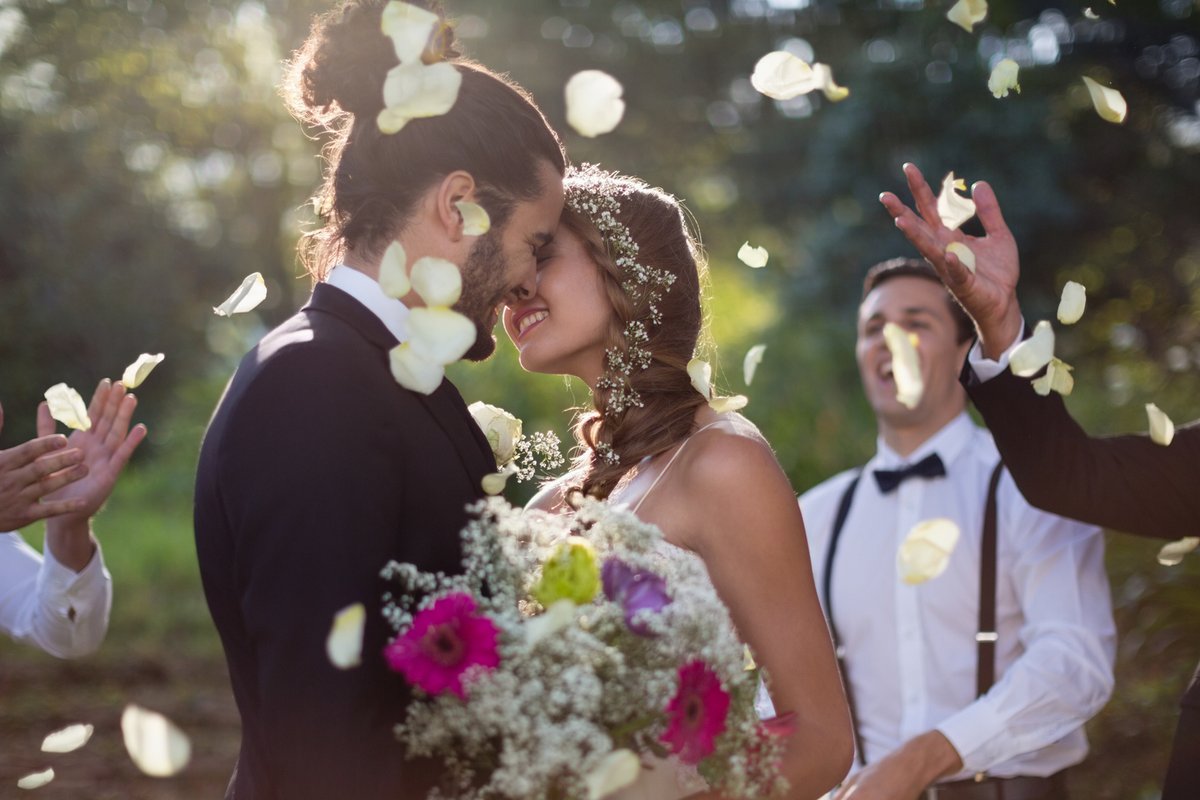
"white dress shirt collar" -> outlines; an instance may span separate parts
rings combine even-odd
[[[908,457],[902,457],[883,441],[882,436],[877,438],[877,452],[868,467],[891,469],[918,462],[930,454],[936,453],[945,465],[949,466],[970,440],[977,428],[964,410],[918,447]]]
[[[396,338],[398,342],[404,342],[409,338],[408,325],[409,310],[402,301],[388,296],[383,291],[378,282],[355,268],[340,264],[331,269],[324,282],[347,293],[374,314]]]

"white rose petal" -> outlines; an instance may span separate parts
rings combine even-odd
[[[1010,90],[1020,93],[1020,86],[1018,82],[1019,65],[1015,60],[1005,58],[999,61],[992,69],[988,82],[988,88],[996,99],[1007,97]]]
[[[769,256],[768,251],[763,247],[752,247],[748,241],[741,246],[738,252],[737,256],[743,263],[752,268],[762,268],[767,264]]]
[[[214,309],[214,313],[219,316],[231,316],[235,314],[249,312],[258,306],[267,297],[267,289],[262,274],[256,272],[246,277],[235,292],[220,305]]]
[[[918,352],[913,341],[913,335],[894,323],[889,322],[884,325],[883,332],[884,339],[892,357],[892,372],[897,392],[897,401],[911,410],[918,405],[923,394],[924,387]]]
[[[1040,395],[1045,396],[1054,391],[1064,396],[1070,395],[1073,390],[1074,380],[1070,373],[1073,368],[1054,356],[1047,365],[1046,372],[1043,376],[1032,381],[1033,389]]]
[[[976,260],[972,251],[964,244],[960,242],[952,242],[946,246],[946,252],[954,254],[963,265],[973,274],[976,270]]]
[[[897,553],[897,566],[901,580],[908,585],[918,585],[938,576],[945,570],[960,537],[960,530],[956,523],[946,518],[936,518],[917,523],[909,532]]]
[[[460,299],[462,288],[461,271],[454,263],[444,259],[433,257],[422,257],[414,263],[410,277],[413,288],[426,304],[431,307],[450,306]]]
[[[125,746],[135,765],[145,774],[157,777],[168,777],[181,771],[190,760],[191,746],[189,738],[173,723],[162,714],[129,704],[122,714],[121,725]]]
[[[516,446],[522,435],[523,422],[503,408],[477,401],[468,406],[468,410],[488,441],[498,465],[504,465],[513,459],[516,453]]]
[[[957,190],[966,191],[965,182],[955,179],[954,172],[949,172],[943,181],[941,191],[937,199],[937,212],[944,225],[953,231],[976,215],[976,204],[970,198],[959,195]]]
[[[48,768],[47,770],[40,772],[29,774],[19,779],[17,783],[18,788],[30,790],[39,788],[49,783],[54,779],[55,775],[53,768]]]
[[[1083,315],[1086,304],[1086,288],[1081,284],[1074,281],[1068,281],[1063,288],[1057,313],[1057,317],[1060,323],[1068,325],[1076,323]]]
[[[600,70],[584,70],[573,75],[566,83],[565,94],[567,121],[580,135],[590,138],[613,131],[622,119],[626,106],[622,98],[623,85],[612,76]]]
[[[339,669],[348,669],[360,665],[364,628],[366,616],[365,608],[362,603],[355,603],[343,609],[336,614],[327,638],[326,645],[327,654],[331,663]]]
[[[393,298],[402,298],[412,291],[412,286],[407,267],[407,256],[405,250],[399,241],[393,241],[386,249],[380,263],[379,285],[386,295]]]
[[[389,353],[389,364],[394,379],[402,386],[412,391],[427,395],[432,394],[440,385],[444,377],[444,365],[430,361],[414,350],[410,343],[403,343],[393,348]]]
[[[602,758],[598,766],[585,777],[588,790],[588,800],[600,800],[632,784],[636,781],[641,769],[640,759],[633,751],[626,749],[618,749],[609,753]],[[666,769],[669,765],[662,765],[661,769]]]
[[[751,347],[747,352],[744,358],[743,366],[744,382],[748,387],[751,383],[753,378],[758,367],[761,363],[765,353],[766,344],[758,344]]]
[[[850,90],[837,84],[834,80],[831,67],[822,63],[813,64],[814,79],[817,85],[823,92],[826,98],[832,102],[839,102],[849,96]]]
[[[718,413],[734,412],[743,409],[748,403],[748,398],[744,395],[736,395],[725,397],[714,397],[709,400],[709,406]]]
[[[415,62],[420,59],[439,21],[439,16],[427,10],[398,0],[393,0],[386,5],[382,14],[381,27],[384,34],[392,39],[396,55],[401,64]]]
[[[455,201],[455,205],[459,210],[463,220],[463,235],[478,236],[487,233],[490,228],[490,218],[486,210],[481,206],[472,201]]]
[[[1165,446],[1169,446],[1174,438],[1175,426],[1168,416],[1153,403],[1148,403],[1146,407],[1149,423],[1149,431],[1151,440],[1157,444]]]
[[[710,363],[698,358],[692,358],[688,364],[686,370],[691,380],[693,387],[707,399],[711,398],[712,392],[711,385],[712,369]]]
[[[1090,7],[1084,9],[1083,13],[1086,18],[1093,20],[1097,20],[1101,17]]]
[[[986,18],[988,11],[988,6],[986,0],[959,0],[946,14],[947,19],[961,27],[969,33],[973,31],[974,26]]]
[[[1114,89],[1106,87],[1089,78],[1084,75],[1083,79],[1088,90],[1094,107],[1098,115],[1104,120],[1118,124],[1123,123],[1126,117],[1128,108],[1126,101],[1120,92]]]
[[[570,599],[561,599],[551,604],[542,614],[529,618],[524,624],[526,642],[530,647],[546,637],[556,633],[569,626],[574,620],[576,606]]]
[[[164,354],[144,354],[140,355],[137,359],[124,370],[121,382],[127,389],[134,389],[140,385],[159,363],[166,359]]]
[[[1165,566],[1175,566],[1182,562],[1183,558],[1188,554],[1200,547],[1200,537],[1187,537],[1168,543],[1161,548],[1157,556],[1158,562]]]
[[[44,738],[41,748],[42,752],[61,753],[68,753],[83,747],[90,739],[94,731],[94,726],[90,724],[74,724],[49,734]]]
[[[775,100],[787,100],[807,93],[818,87],[817,76],[809,64],[791,53],[784,51],[773,51],[763,56],[757,61],[750,80],[753,87],[761,93]]]
[[[83,400],[77,391],[63,383],[59,383],[49,388],[44,395],[49,407],[51,417],[71,429],[86,431],[91,429],[92,424]]]
[[[1055,342],[1055,335],[1051,325],[1048,321],[1043,320],[1036,324],[1033,334],[1015,347],[1010,357],[1009,365],[1013,374],[1022,377],[1031,377],[1049,363],[1054,354]]]
[[[476,326],[469,318],[448,308],[438,307],[419,307],[411,309],[408,320],[411,337],[410,342],[414,350],[427,361],[443,366],[459,360],[475,342],[477,335]]]
[[[396,133],[411,119],[434,117],[447,113],[455,104],[462,81],[462,74],[450,62],[438,62],[427,66],[421,63],[402,64],[391,69],[385,78],[384,91],[385,108],[379,114],[377,124],[382,133],[389,134]]]

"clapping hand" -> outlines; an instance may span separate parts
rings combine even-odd
[[[13,448],[0,451],[0,532],[15,530],[50,516],[81,511],[84,504],[82,498],[67,499],[43,502],[42,498],[86,476],[88,469],[83,463],[85,454],[77,448],[68,448],[68,438],[54,433],[52,426],[46,434]],[[3,426],[3,409],[0,407],[0,430]]]
[[[1019,276],[1019,258],[1016,243],[1004,220],[995,194],[986,182],[978,182],[972,186],[972,198],[976,204],[976,213],[986,233],[981,237],[974,237],[945,227],[937,211],[937,198],[916,166],[910,163],[903,166],[915,207],[915,211],[890,192],[881,193],[880,201],[894,218],[896,226],[934,267],[946,285],[978,325],[984,354],[994,359],[1019,337],[1023,323],[1016,295],[1016,288]],[[954,253],[947,253],[946,246],[953,242],[964,243],[974,254],[976,268],[974,272],[968,269]]]

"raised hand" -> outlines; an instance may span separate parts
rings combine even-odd
[[[881,193],[880,201],[894,218],[897,227],[933,266],[949,289],[977,323],[985,356],[997,358],[1020,334],[1023,323],[1016,295],[1016,287],[1019,276],[1019,257],[1016,244],[1004,220],[997,200],[990,186],[981,180],[972,186],[972,197],[976,204],[976,213],[985,230],[985,236],[975,237],[945,227],[938,214],[936,197],[916,165],[908,163],[903,168],[916,207],[915,211],[890,192]],[[946,246],[953,242],[962,242],[974,253],[976,270],[971,273],[953,253],[946,253]]]
[[[58,514],[77,512],[85,506],[79,498],[43,502],[43,498],[67,485],[84,477],[87,473],[83,452],[76,448],[68,448],[67,436],[53,434],[52,428],[49,432],[14,448],[0,451],[0,532],[16,530],[44,518]],[[0,429],[3,429],[3,410],[0,406]]]

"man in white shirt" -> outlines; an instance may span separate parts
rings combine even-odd
[[[18,528],[46,518],[45,546],[42,555],[27,545],[17,532],[0,533],[0,630],[19,641],[26,641],[57,657],[72,658],[89,654],[99,648],[107,629],[112,594],[111,581],[89,521],[110,494],[123,467],[147,433],[144,425],[128,428],[137,400],[120,385],[104,380],[96,390],[88,413],[93,425],[89,431],[76,431],[68,438],[54,433],[54,422],[45,403],[38,410],[38,438],[10,450],[0,451],[0,532]]]
[[[988,433],[970,420],[957,374],[972,340],[972,326],[927,263],[899,258],[870,270],[858,318],[857,359],[866,395],[876,415],[879,432],[878,451],[862,470],[847,471],[815,487],[801,498],[818,587],[841,654],[859,750],[852,773],[835,797],[839,799],[1031,800],[1065,797],[1065,769],[1080,762],[1088,751],[1082,724],[1101,709],[1111,693],[1115,634],[1099,529],[1034,510],[1021,496],[1007,473],[995,471],[1000,459]],[[897,551],[915,524],[936,518],[950,519],[961,532],[944,572],[914,586],[904,582],[897,568]],[[889,322],[916,336],[925,391],[912,409],[900,404],[883,327]],[[994,549],[985,545],[989,516]],[[995,577],[987,584],[987,562]]]

